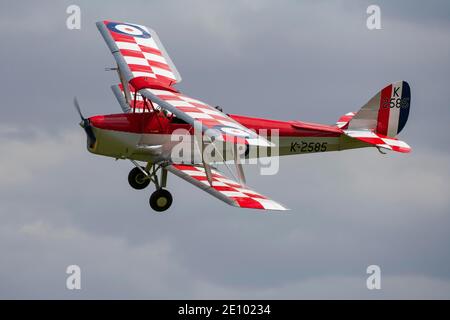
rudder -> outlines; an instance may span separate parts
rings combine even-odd
[[[349,122],[348,127],[349,130],[369,130],[375,133],[390,137],[394,137],[402,131],[407,121],[409,114],[411,96],[409,84],[405,81],[398,81],[387,86],[379,92],[357,112]]]

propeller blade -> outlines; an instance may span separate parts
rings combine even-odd
[[[76,97],[75,96],[73,101],[75,108],[80,116],[81,120],[80,125],[84,130],[87,136],[88,142],[89,147],[92,148],[94,147],[96,142],[96,138],[89,119],[86,119],[82,114],[80,106]]]
[[[83,120],[84,122],[85,119],[83,115],[82,114],[81,109],[79,105],[78,101],[76,97],[74,97],[74,105],[77,111],[80,116],[81,120]]]

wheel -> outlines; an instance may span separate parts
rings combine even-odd
[[[140,190],[145,188],[149,185],[150,181],[150,179],[142,173],[142,172],[139,168],[135,167],[129,173],[128,177],[128,181],[131,187],[135,189]]]
[[[159,212],[167,210],[171,205],[173,200],[172,196],[169,191],[168,191],[164,189],[159,189],[154,192],[150,197],[149,202],[152,209]]]

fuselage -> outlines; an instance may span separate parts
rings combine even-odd
[[[168,161],[179,162],[186,162],[186,154],[179,160],[178,153],[173,151],[183,143],[192,145],[194,133],[193,127],[177,118],[168,116],[162,112],[147,112],[145,113],[126,113],[94,116],[89,118],[96,140],[94,144],[88,146],[88,150],[93,153],[115,158],[128,159],[150,162]],[[311,153],[335,151],[354,148],[366,147],[367,144],[360,142],[345,135],[341,129],[336,126],[296,121],[284,121],[229,114],[229,116],[244,126],[269,139],[275,145],[269,151],[260,149],[247,151],[246,156],[250,157],[281,156]],[[232,160],[227,155],[227,147],[223,143],[223,150],[218,151],[225,156],[226,160]],[[189,162],[198,163],[202,159],[193,157]]]

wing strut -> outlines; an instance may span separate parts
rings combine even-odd
[[[224,157],[220,151],[209,136],[206,136],[209,140],[215,150],[222,159],[223,163],[227,168],[231,175],[243,185],[246,183],[243,169],[237,150],[233,151],[234,156],[234,160],[236,169],[237,177],[234,174],[232,169],[228,166]],[[211,186],[212,186],[212,179],[211,168],[208,162],[204,157],[205,156],[203,150],[201,156],[207,179]],[[199,143],[198,136],[196,140],[199,145]]]
[[[237,149],[238,149],[239,145],[234,145],[233,151],[235,167],[239,182],[243,185],[244,185],[246,184],[246,180],[243,168],[241,161],[240,156]]]
[[[125,96],[125,100],[128,105],[131,105],[131,94],[129,88],[128,83],[125,78],[125,77],[121,71],[120,67],[121,66],[117,65],[117,70],[121,84],[122,84],[123,91]]]

